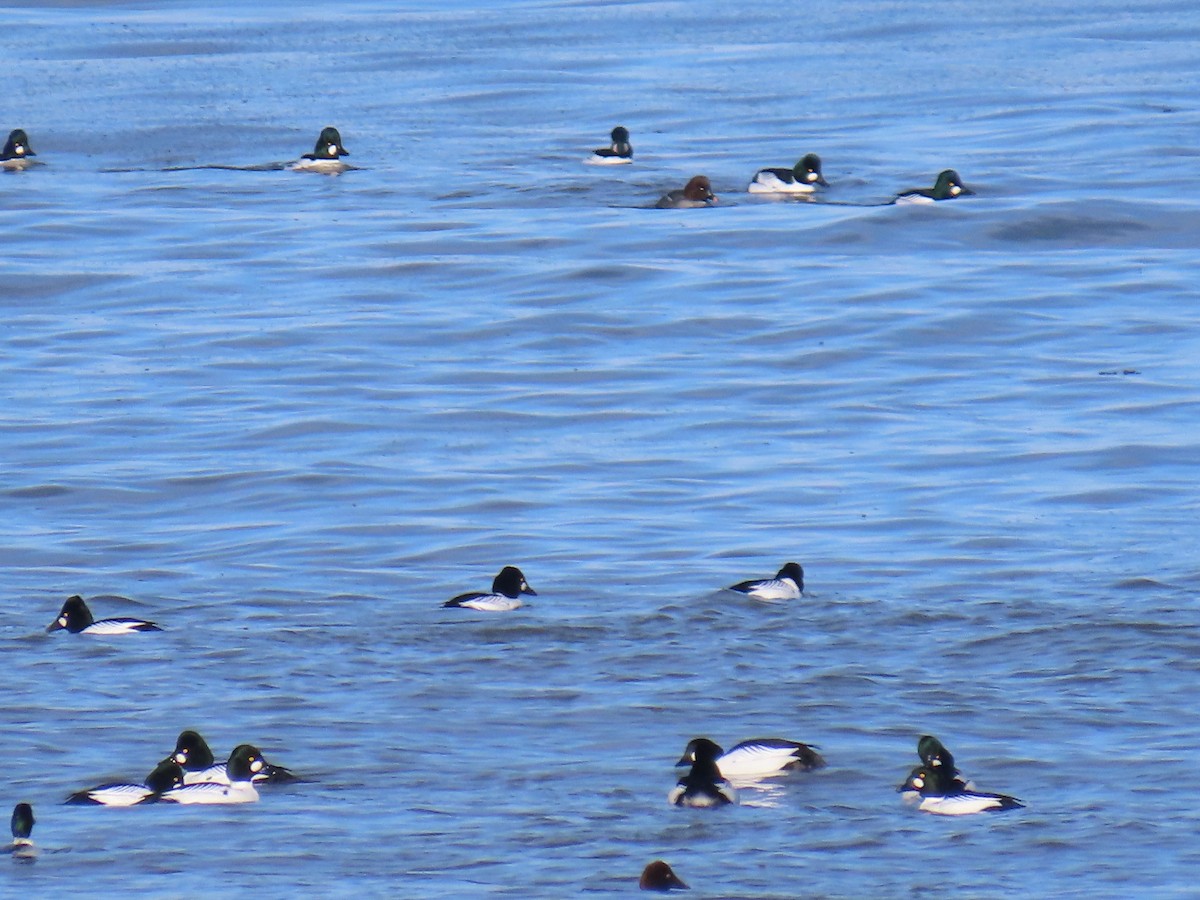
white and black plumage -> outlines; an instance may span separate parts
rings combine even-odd
[[[1001,812],[1024,807],[1024,803],[1013,796],[969,790],[961,786],[944,766],[933,767],[919,766],[913,769],[898,790],[908,802],[915,803],[919,810],[941,815],[965,815],[986,812]]]
[[[102,636],[121,635],[139,632],[162,631],[162,628],[153,622],[129,617],[118,617],[96,620],[81,596],[75,595],[66,600],[58,616],[46,629],[48,634],[62,629],[74,634],[82,634]]]
[[[698,758],[709,758],[716,762],[722,775],[731,779],[742,778],[754,779],[777,774],[790,770],[812,770],[826,765],[824,759],[810,746],[803,743],[777,738],[760,738],[743,741],[725,751],[713,741],[703,737],[690,740],[676,766],[692,765]]]
[[[254,775],[263,770],[266,764],[259,750],[251,745],[243,744],[234,749],[226,764],[226,779],[225,783],[211,782],[184,784],[163,792],[159,799],[164,802],[171,802],[183,804],[236,804],[256,802],[260,797],[252,782]]]
[[[183,771],[178,764],[169,760],[161,763],[150,773],[142,784],[123,782],[111,782],[71,794],[67,800],[67,804],[113,806],[124,807],[154,802],[158,800],[164,792],[183,785]]]
[[[507,611],[516,609],[522,606],[521,595],[537,596],[536,592],[529,585],[520,569],[513,566],[505,566],[494,578],[491,592],[476,592],[459,595],[445,602],[442,607],[465,608],[486,611]]]
[[[217,762],[208,744],[200,734],[193,730],[184,730],[178,737],[174,751],[164,762],[174,761],[184,769],[184,784],[211,783],[230,784],[226,762]],[[274,784],[295,782],[301,780],[287,768],[270,764],[264,761],[263,767],[254,773],[252,780],[254,784]]]
[[[784,601],[798,599],[802,595],[804,587],[804,575],[803,568],[795,562],[789,562],[782,566],[773,578],[747,581],[730,586],[729,590],[744,594],[758,600],[769,601]]]

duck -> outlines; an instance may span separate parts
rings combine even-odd
[[[972,195],[976,192],[966,188],[956,170],[948,169],[938,174],[933,188],[920,188],[907,190],[896,195],[892,202],[896,204],[921,204],[953,199],[962,196]]]
[[[266,764],[259,749],[247,743],[234,748],[226,764],[226,779],[224,783],[214,781],[179,785],[162,793],[159,799],[164,802],[173,802],[183,804],[236,804],[256,802],[260,797],[252,782],[254,775],[263,770]]]
[[[666,891],[675,890],[686,890],[690,887],[676,875],[668,863],[662,860],[657,860],[648,864],[644,869],[639,880],[639,889],[646,890]]]
[[[676,766],[684,766],[695,763],[697,759],[706,758],[715,761],[721,774],[727,778],[748,778],[753,779],[781,773],[790,770],[811,770],[825,766],[825,760],[810,746],[803,743],[777,738],[760,738],[743,741],[725,751],[716,743],[706,738],[701,737],[690,740]]]
[[[200,734],[193,730],[183,730],[178,737],[174,751],[163,762],[173,761],[182,767],[184,774],[184,784],[214,783],[219,784],[230,784],[226,762],[217,762],[208,744]],[[256,784],[265,783],[287,783],[301,780],[287,768],[267,763],[253,774],[252,782]]]
[[[817,154],[809,153],[800,159],[791,169],[783,168],[762,168],[754,175],[747,189],[751,193],[771,193],[812,194],[818,186],[827,187],[828,183],[822,175],[820,158]]]
[[[66,600],[57,617],[46,629],[47,633],[66,629],[69,633],[106,636],[127,634],[141,632],[162,631],[162,628],[153,622],[129,617],[118,617],[96,620],[81,596],[73,595]]]
[[[350,167],[343,161],[339,158],[350,154],[342,145],[342,141],[339,131],[333,127],[325,127],[320,133],[312,153],[304,155],[288,167],[295,171],[308,171],[326,174],[338,174]]]
[[[746,581],[730,586],[729,590],[744,594],[755,599],[766,601],[783,601],[799,599],[802,595],[804,584],[804,575],[802,566],[794,562],[788,562],[782,566],[773,578]]]
[[[21,129],[14,129],[9,133],[8,138],[0,154],[0,168],[11,170],[21,170],[34,163],[31,158],[37,155],[29,144],[29,140],[25,131]]]
[[[22,802],[15,805],[11,819],[11,831],[13,842],[4,851],[19,859],[31,859],[38,854],[31,837],[32,829],[36,821],[30,804]]]
[[[609,165],[630,164],[633,160],[633,152],[631,144],[629,131],[624,126],[616,126],[611,133],[611,146],[597,149],[584,162],[594,165]]]
[[[491,592],[476,592],[459,595],[445,602],[442,607],[467,608],[484,611],[508,611],[522,607],[521,595],[538,596],[528,584],[525,577],[519,568],[512,566],[505,566],[494,578]]]
[[[924,735],[919,738],[917,748],[917,754],[924,766],[934,768],[940,767],[943,773],[948,773],[954,786],[966,790],[970,790],[974,788],[973,784],[965,780],[955,766],[954,757],[936,737],[929,735]]]
[[[701,174],[691,178],[683,189],[670,191],[657,201],[656,208],[665,209],[669,208],[673,209],[692,208],[711,206],[717,203],[718,199],[713,193],[709,179]]]
[[[716,760],[720,755],[718,747],[710,741],[703,741],[696,744],[690,760],[691,769],[668,794],[668,800],[672,805],[705,808],[728,805],[737,803],[737,793],[719,768]]]
[[[964,815],[985,812],[1001,812],[1024,807],[1024,803],[1013,796],[972,790],[961,787],[944,766],[916,766],[898,789],[906,802],[915,803],[919,810],[941,815]]]
[[[159,799],[164,792],[183,786],[183,772],[180,766],[172,761],[165,761],[154,768],[142,784],[124,783],[107,783],[71,794],[65,803],[76,805],[98,805],[122,807],[154,802]]]

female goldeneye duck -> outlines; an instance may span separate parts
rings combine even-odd
[[[906,802],[915,802],[919,810],[941,815],[964,815],[985,812],[1000,812],[1024,807],[1024,803],[1013,796],[969,790],[959,786],[945,766],[932,767],[920,766],[913,769],[903,784],[898,788]]]
[[[746,777],[753,778],[771,775],[795,769],[808,770],[819,768],[825,765],[824,759],[811,747],[803,743],[777,738],[762,738],[743,741],[726,751],[707,738],[695,738],[688,743],[682,756],[675,766],[692,765],[697,759],[706,758],[715,761],[721,774],[728,778]]]
[[[329,174],[338,174],[349,167],[345,164],[339,158],[350,154],[342,145],[342,140],[337,128],[325,127],[321,132],[316,142],[312,153],[304,155],[289,167],[295,171],[310,171]]]
[[[730,783],[723,775],[717,764],[716,757],[720,754],[712,752],[714,748],[720,750],[711,742],[696,745],[690,770],[668,794],[668,801],[673,805],[703,808],[726,805],[738,802],[736,792]]]
[[[810,194],[814,192],[817,186],[829,186],[822,174],[820,158],[811,152],[798,161],[792,169],[780,168],[767,168],[759,170],[753,178],[747,189],[751,193],[777,193]]]
[[[683,189],[671,191],[658,200],[655,207],[662,209],[671,208],[675,209],[704,207],[716,204],[718,199],[713,192],[708,178],[699,174],[691,178]]]
[[[46,629],[47,633],[65,629],[70,633],[108,636],[150,631],[163,631],[161,627],[150,621],[127,617],[119,617],[96,620],[80,595],[73,595],[66,600],[58,616]]]
[[[730,586],[729,590],[745,594],[755,599],[767,601],[781,601],[798,599],[802,595],[804,584],[803,568],[795,562],[787,562],[776,574],[773,578],[750,581],[746,581]]]
[[[668,891],[677,889],[686,890],[690,888],[673,871],[669,864],[661,860],[657,860],[648,864],[643,871],[639,880],[639,888],[645,890]]]
[[[225,766],[227,778],[226,783],[210,782],[187,784],[172,788],[161,795],[160,800],[185,804],[238,804],[258,801],[259,795],[252,782],[255,775],[264,770],[266,764],[259,750],[251,745],[243,744],[234,749]]]
[[[897,195],[892,202],[897,204],[928,203],[956,198],[960,196],[971,195],[975,193],[966,187],[956,171],[948,169],[943,171],[939,174],[933,187],[907,190]]]
[[[98,805],[122,807],[154,802],[165,792],[183,786],[183,771],[177,763],[168,760],[159,764],[147,777],[144,784],[120,783],[106,783],[93,788],[77,792],[68,797],[65,803],[79,805]]]
[[[621,126],[612,129],[610,147],[596,149],[591,156],[586,159],[586,163],[596,165],[609,165],[628,164],[632,162],[633,153],[628,130]]]
[[[536,592],[528,584],[521,570],[512,566],[505,566],[494,579],[491,593],[478,592],[459,595],[445,602],[442,607],[457,607],[488,611],[507,611],[517,609],[523,605],[519,595],[537,596]]]
[[[2,152],[0,152],[0,167],[11,170],[22,170],[34,161],[29,158],[37,155],[30,146],[26,132],[21,129],[14,129],[10,133]]]
[[[175,762],[184,769],[184,784],[212,783],[230,784],[226,762],[217,763],[209,746],[198,732],[185,729],[178,737],[174,751],[164,762]],[[254,773],[252,780],[255,784],[266,783],[287,783],[300,780],[294,773],[283,767],[270,764],[264,762],[263,767]]]
[[[16,858],[32,859],[37,853],[32,840],[31,834],[35,821],[30,803],[18,803],[14,808],[11,819],[11,833],[14,841],[4,851],[10,853]]]

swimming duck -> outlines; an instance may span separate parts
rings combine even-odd
[[[782,601],[798,599],[802,595],[804,584],[804,574],[801,565],[788,561],[776,574],[773,578],[747,581],[730,586],[729,590],[745,594],[755,599],[766,601]]]
[[[128,634],[137,632],[162,631],[161,627],[152,622],[130,617],[118,617],[96,620],[80,595],[73,595],[66,600],[58,616],[46,629],[47,633],[64,629],[73,634],[99,635],[103,636]]]
[[[485,611],[507,611],[517,609],[523,605],[519,595],[537,596],[536,592],[528,584],[521,570],[513,566],[505,566],[494,579],[491,592],[476,592],[459,595],[445,602],[442,607],[452,607],[467,608]]]
[[[174,751],[164,762],[173,761],[183,767],[185,784],[211,783],[230,784],[226,762],[217,762],[208,744],[200,734],[193,730],[184,730],[178,737]],[[300,780],[294,773],[283,767],[270,764],[264,761],[264,765],[253,774],[252,783],[287,783]]]
[[[671,191],[657,201],[656,207],[661,209],[670,208],[676,209],[712,206],[718,202],[718,198],[714,195],[708,178],[699,174],[691,178],[683,189]]]
[[[65,803],[79,805],[130,806],[157,801],[164,792],[183,786],[183,772],[178,764],[169,760],[161,763],[148,775],[143,784],[123,783],[107,783],[71,794]]]
[[[321,132],[316,142],[312,153],[304,155],[289,167],[295,171],[308,171],[326,174],[338,174],[347,169],[348,165],[339,159],[350,154],[342,145],[342,140],[337,128],[325,127]]]
[[[894,198],[893,203],[900,204],[929,203],[956,198],[960,196],[973,195],[974,191],[967,188],[962,182],[956,171],[949,169],[939,173],[933,188],[910,189],[899,194]]]
[[[628,164],[632,162],[633,153],[628,130],[621,126],[616,126],[611,133],[611,146],[597,149],[585,160],[588,164],[597,165],[609,165]]]
[[[1000,812],[1024,807],[1024,803],[1013,796],[969,790],[960,786],[943,764],[937,767],[919,766],[913,769],[898,790],[907,802],[915,802],[919,810],[941,815],[963,815],[984,812]]]
[[[643,871],[639,880],[639,888],[645,890],[668,891],[678,889],[685,890],[689,889],[687,884],[682,881],[673,871],[669,864],[661,860],[657,860],[648,864]]]
[[[20,170],[25,168],[33,162],[30,158],[37,155],[31,148],[25,131],[21,129],[14,129],[10,133],[2,151],[0,151],[0,168],[11,170]]]
[[[695,744],[691,757],[691,769],[668,794],[668,801],[674,805],[702,808],[727,805],[737,802],[737,793],[719,769],[716,759],[719,755],[719,748],[710,741]]]
[[[812,194],[818,186],[829,186],[822,174],[820,157],[810,152],[800,159],[792,169],[780,168],[765,168],[758,171],[752,179],[747,189],[749,193],[775,193]]]
[[[19,859],[32,859],[38,854],[31,838],[31,834],[35,821],[30,803],[18,803],[14,808],[11,819],[11,832],[13,839],[11,844],[2,850]]]
[[[725,751],[714,742],[706,738],[695,738],[688,743],[676,766],[692,765],[697,759],[705,758],[715,761],[721,774],[727,778],[756,778],[777,774],[791,769],[809,770],[819,768],[825,765],[823,758],[811,747],[803,743],[777,738],[763,738],[746,740]]]
[[[244,744],[234,749],[226,764],[226,777],[224,782],[210,782],[186,784],[176,786],[162,793],[159,800],[184,804],[238,804],[258,801],[259,795],[252,782],[254,776],[265,768],[266,764],[259,750],[252,745]]]

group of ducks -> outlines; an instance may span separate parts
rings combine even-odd
[[[747,189],[749,193],[800,196],[810,196],[820,187],[829,187],[821,172],[821,161],[816,153],[805,154],[792,168],[771,167],[760,169],[752,178]],[[327,174],[339,174],[351,167],[341,159],[349,154],[336,127],[324,127],[311,152],[286,165],[287,169]],[[939,174],[932,188],[915,188],[896,194],[891,203],[930,203],[972,194],[954,169],[946,169]],[[654,204],[658,208],[695,208],[715,205],[718,200],[707,176],[698,175],[691,178],[683,188],[667,192]],[[584,162],[595,165],[616,165],[633,163],[633,150],[628,129],[618,126],[611,131],[611,145],[596,149]],[[25,130],[16,129],[11,132],[0,156],[0,169],[21,170],[33,164],[35,155]]]
[[[183,804],[240,804],[258,801],[259,796],[255,785],[289,783],[302,780],[286,768],[268,763],[258,748],[247,743],[237,746],[225,762],[217,762],[205,739],[197,731],[185,730],[179,734],[174,750],[153,769],[141,783],[109,782],[69,794],[66,804],[124,807],[160,802]],[[35,821],[31,805],[19,802],[14,809],[11,821],[13,843],[1,849],[18,859],[28,860],[37,857],[31,834]],[[104,631],[95,633],[116,634],[121,631]]]
[[[255,785],[299,780],[289,769],[267,763],[259,749],[246,743],[236,747],[224,763],[218,763],[205,740],[193,730],[180,733],[174,751],[159,763],[141,783],[106,783],[70,794],[67,803],[112,806],[130,806],[158,802],[189,804],[228,804],[254,802],[259,796]],[[738,791],[765,789],[765,779],[795,771],[811,771],[825,766],[825,760],[812,745],[779,738],[760,738],[743,741],[727,750],[706,737],[691,739],[676,765],[689,770],[668,793],[669,804],[697,808],[720,807],[738,803]],[[1025,805],[1013,796],[978,791],[956,768],[953,756],[937,738],[926,734],[918,740],[917,754],[921,764],[913,768],[898,790],[904,800],[923,812],[953,816],[1018,809]],[[154,622],[127,616],[96,620],[81,595],[69,597],[46,632],[64,630],[74,634],[113,635],[164,630]],[[537,596],[519,567],[505,566],[494,578],[491,591],[459,594],[441,606],[495,612],[521,608],[523,595]],[[765,603],[784,602],[802,597],[805,573],[799,563],[787,562],[772,577],[739,582],[725,589]],[[35,820],[30,805],[22,802],[15,807],[12,819],[13,842],[7,850],[16,858],[29,858],[35,853],[30,835]],[[686,885],[663,860],[648,864],[638,884],[645,890],[687,889]]]
[[[62,629],[70,633],[103,636],[164,630],[155,622],[131,617],[113,617],[97,620],[88,605],[80,595],[73,595],[66,600],[57,616],[46,629],[49,634]],[[491,591],[482,591],[460,594],[443,603],[445,608],[464,608],[489,612],[511,611],[523,606],[522,596],[537,596],[520,569],[514,566],[505,566],[493,579]],[[727,589],[761,601],[776,602],[798,599],[803,592],[804,576],[802,566],[790,561],[784,565],[773,578],[748,581],[733,585]]]
[[[706,737],[691,740],[677,765],[691,765],[690,772],[669,792],[668,799],[672,804],[700,808],[726,806],[737,802],[737,788],[760,787],[763,779],[794,770],[806,771],[822,767],[826,763],[813,747],[797,742],[774,738],[746,740],[726,751]],[[1010,795],[977,791],[958,771],[952,755],[936,737],[925,735],[918,740],[917,751],[921,764],[913,769],[897,790],[904,801],[925,812],[954,816],[988,812],[1001,812],[1024,807],[1024,803]],[[663,891],[688,888],[666,861],[656,860],[646,866],[638,882],[641,889]]]
[[[807,153],[792,168],[770,167],[757,170],[747,188],[748,193],[811,196],[818,188],[829,186],[822,173],[820,157],[814,153]],[[974,194],[964,185],[956,170],[948,169],[938,174],[933,188],[915,188],[896,194],[890,203],[929,203]],[[691,178],[684,188],[667,192],[656,204],[656,208],[695,208],[715,205],[718,201],[707,176],[698,175]],[[612,165],[633,163],[633,150],[628,129],[618,126],[611,131],[610,146],[596,149],[584,162],[594,165]]]

